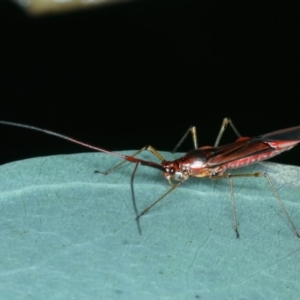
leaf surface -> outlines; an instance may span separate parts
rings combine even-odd
[[[190,179],[169,195],[141,218],[142,235],[138,234],[131,197],[130,178],[134,165],[127,163],[108,176],[103,175],[94,171],[105,171],[119,162],[117,158],[99,153],[80,154],[44,157],[9,163],[0,167],[0,196],[1,212],[0,223],[1,299],[132,299],[298,299],[300,292],[300,243],[272,192],[265,178],[234,178],[234,192],[240,235],[240,240],[235,237],[228,180]],[[300,199],[299,168],[271,163],[263,163],[235,171],[240,173],[263,171],[269,174],[296,227],[300,230]],[[135,191],[139,211],[143,210],[169,189],[168,183],[157,170],[140,165],[135,178]],[[148,152],[141,157],[153,160]],[[162,153],[171,159],[170,154]]]

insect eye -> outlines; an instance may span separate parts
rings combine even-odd
[[[172,174],[176,173],[175,172],[175,170],[172,166],[172,169],[171,167],[169,173]]]

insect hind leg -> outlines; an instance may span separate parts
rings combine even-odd
[[[234,229],[236,233],[237,238],[239,238],[238,224],[236,216],[236,212],[234,196],[233,189],[233,178],[236,177],[264,177],[266,178],[273,193],[281,207],[287,218],[295,234],[300,239],[300,235],[289,214],[284,204],[278,194],[268,174],[264,172],[256,172],[254,173],[230,174],[225,174],[218,176],[212,177],[212,179],[215,179],[228,178],[230,182],[231,198],[232,207],[234,222]]]
[[[268,174],[263,172],[261,176],[264,176],[268,181],[269,185],[273,192],[282,209],[286,216],[290,224],[291,225],[294,232],[297,237],[300,238],[300,235],[297,230],[284,204],[280,198]]]

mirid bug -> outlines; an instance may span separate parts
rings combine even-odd
[[[238,224],[237,222],[233,189],[233,177],[264,177],[266,178],[273,193],[280,205],[297,237],[300,236],[287,210],[275,189],[270,177],[265,172],[230,174],[225,171],[242,167],[266,160],[294,147],[300,142],[300,126],[280,130],[265,134],[252,138],[241,136],[229,118],[225,118],[223,122],[214,146],[208,146],[198,147],[196,131],[196,127],[193,126],[189,128],[173,151],[174,153],[191,132],[194,145],[194,149],[188,152],[180,158],[170,161],[165,160],[163,156],[152,146],[146,146],[130,156],[117,153],[79,141],[70,137],[51,131],[37,127],[23,124],[0,120],[0,124],[19,127],[34,130],[58,137],[94,150],[118,157],[125,160],[104,174],[108,174],[127,161],[136,164],[131,177],[131,182],[132,198],[139,232],[141,235],[140,217],[146,213],[166,196],[184,182],[191,177],[217,179],[228,178],[230,184],[232,211],[233,211],[234,229],[236,233],[236,237],[239,238]],[[171,188],[148,207],[140,213],[138,212],[134,193],[134,178],[139,165],[143,165],[160,170],[171,186]],[[226,145],[218,146],[228,123],[239,138],[234,142]],[[161,164],[135,157],[144,150],[148,150],[160,160]]]

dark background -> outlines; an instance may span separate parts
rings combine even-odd
[[[63,133],[110,150],[138,149],[148,143],[160,150],[171,150],[190,125],[197,125],[200,145],[213,145],[223,117],[231,117],[242,135],[253,136],[292,126],[300,125],[299,53],[300,47],[300,1],[273,1],[269,3],[258,1],[140,1],[99,8],[95,10],[35,18],[29,17],[19,8],[8,2],[0,2],[0,119],[35,125]],[[0,163],[42,155],[83,152],[88,150],[53,137],[21,129],[0,125],[1,152]],[[284,163],[300,165],[300,147],[275,159]],[[229,131],[223,143],[233,141],[236,137]],[[180,151],[185,151],[193,147],[190,139]]]

